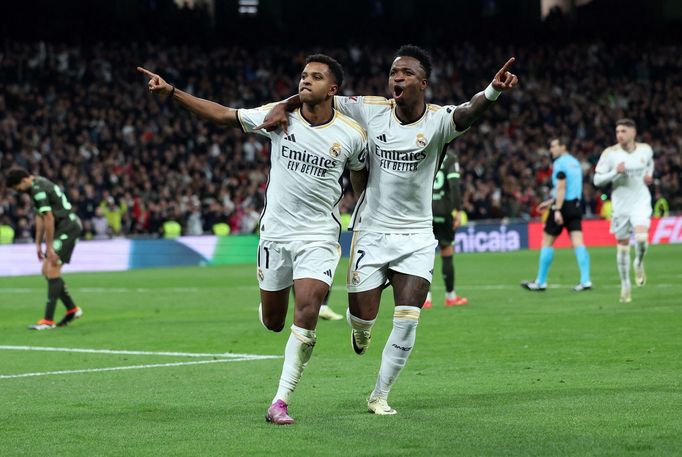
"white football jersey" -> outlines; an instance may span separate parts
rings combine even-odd
[[[395,102],[381,97],[345,97],[335,96],[335,105],[341,112],[355,119],[367,130],[368,140],[367,166],[369,171],[369,178],[365,193],[358,204],[352,222],[352,229],[386,233],[423,233],[432,232],[432,189],[440,158],[446,146],[465,131],[456,130],[453,118],[454,106],[440,106],[428,104],[422,117],[413,123],[404,124],[396,117]]]
[[[653,176],[654,165],[652,148],[647,143],[637,143],[633,152],[626,152],[619,144],[606,148],[601,155],[595,170],[596,175],[608,176],[615,173],[615,169],[619,163],[624,162],[625,166],[625,173],[617,174],[611,179],[612,185],[612,207],[614,216],[627,215],[633,212],[639,212],[647,208],[651,212],[651,197],[648,187],[644,182],[644,176]],[[599,177],[595,176],[595,183]]]
[[[307,122],[299,109],[289,114],[289,125],[287,135],[281,130],[273,132],[262,130],[255,132],[271,139],[271,165],[266,193],[266,199],[260,222],[260,239],[275,241],[294,241],[299,240],[338,241],[341,227],[338,204],[342,196],[341,177],[346,166],[356,171],[365,168],[366,134],[357,122],[335,110],[332,118],[324,124],[313,126]],[[238,109],[238,118],[243,132],[254,132],[253,128],[262,123],[273,104],[253,109]]]

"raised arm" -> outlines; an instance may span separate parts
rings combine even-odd
[[[463,131],[470,127],[497,99],[502,92],[514,88],[518,83],[518,77],[508,71],[511,65],[516,61],[512,56],[496,74],[490,85],[484,90],[474,95],[471,100],[457,107],[453,113],[453,118],[458,131]]]
[[[171,97],[171,99],[198,116],[209,121],[229,127],[239,127],[239,122],[237,116],[237,110],[232,108],[226,107],[217,103],[197,97],[180,90],[168,83],[158,75],[142,67],[137,67],[137,71],[143,74],[149,78],[148,86],[150,93],[164,97]]]

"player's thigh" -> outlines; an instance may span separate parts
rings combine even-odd
[[[280,331],[284,327],[288,306],[290,291],[290,286],[277,291],[260,290],[261,306],[262,320],[264,325],[271,330]]]
[[[383,287],[387,279],[387,271],[388,265],[392,259],[394,259],[396,254],[387,243],[387,235],[379,233],[358,231],[354,232],[349,261],[347,280],[348,293],[359,293],[369,291]]]
[[[423,277],[396,272],[391,272],[391,283],[393,287],[395,306],[412,306],[421,307],[425,300],[430,287],[430,282]]]
[[[257,260],[257,277],[260,289],[267,292],[275,292],[290,288],[293,283],[293,263],[290,243],[267,240],[261,240],[258,245]]]

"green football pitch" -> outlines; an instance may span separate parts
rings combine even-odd
[[[633,289],[633,303],[620,304],[614,248],[591,249],[594,291],[579,293],[569,291],[577,280],[577,267],[571,250],[557,250],[547,293],[532,293],[521,289],[518,282],[535,276],[538,252],[459,255],[456,259],[458,292],[471,300],[467,307],[442,307],[443,282],[437,275],[434,286],[435,308],[423,311],[412,356],[393,389],[389,402],[399,413],[394,416],[373,416],[366,411],[366,398],[373,387],[384,343],[390,331],[393,300],[387,288],[369,351],[361,358],[352,352],[346,321],[318,323],[318,343],[289,408],[297,424],[281,428],[264,422],[264,415],[277,387],[288,329],[278,334],[265,331],[257,319],[258,292],[254,266],[153,269],[115,273],[65,274],[73,296],[86,312],[83,318],[67,328],[38,332],[26,331],[27,326],[41,317],[46,293],[45,281],[39,277],[1,278],[0,292],[0,456],[46,455],[57,456],[243,456],[258,455],[461,456],[649,456],[682,455],[682,245],[652,246],[647,256],[648,285]],[[341,261],[330,305],[338,312],[345,312],[345,263]],[[64,313],[60,303],[57,318]]]

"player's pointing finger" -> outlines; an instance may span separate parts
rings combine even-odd
[[[511,57],[504,65],[499,72],[503,75],[506,73],[509,68],[515,61],[515,57]]]
[[[156,75],[148,70],[142,67],[137,66],[137,71],[144,74],[150,78],[154,78]]]

